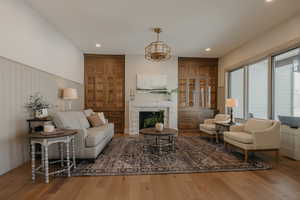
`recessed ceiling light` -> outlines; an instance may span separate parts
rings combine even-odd
[[[101,44],[97,43],[96,46],[98,48],[102,47],[101,46]]]
[[[272,0],[265,0],[267,2],[269,2],[267,3],[274,1]]]
[[[211,51],[211,48],[206,48],[205,51],[207,51],[207,52]]]

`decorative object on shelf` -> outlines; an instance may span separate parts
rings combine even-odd
[[[135,90],[134,89],[130,89],[130,101],[134,101],[135,99]]]
[[[39,132],[43,131],[43,124],[48,123],[49,123],[53,120],[49,117],[45,117],[47,118],[40,118],[42,119],[37,118],[29,119],[27,120],[29,129],[29,133],[31,133],[35,131],[35,132]]]
[[[37,118],[44,118],[48,117],[48,107],[49,109],[51,105],[50,104],[45,97],[38,92],[36,94],[30,95],[28,103],[26,105],[27,108],[31,110],[34,114],[34,117]]]
[[[174,102],[176,101],[176,95],[178,92],[178,88],[177,88],[170,90],[166,91],[166,95],[168,96],[168,100]]]
[[[55,126],[51,124],[45,124],[44,127],[44,132],[48,133],[56,131],[55,130]]]
[[[157,27],[152,30],[157,34],[157,40],[149,44],[145,49],[145,57],[147,60],[159,62],[160,61],[165,61],[170,59],[171,57],[171,48],[165,43],[159,39],[159,35],[162,31],[162,29]]]
[[[229,108],[230,108],[230,124],[234,123],[233,120],[233,108],[237,107],[238,106],[238,102],[237,99],[229,98],[230,99],[226,99],[226,101],[225,106]]]
[[[164,129],[164,124],[162,123],[156,123],[155,126],[156,130],[160,132],[162,132]]]
[[[66,100],[67,100],[68,104],[68,109],[71,110],[72,108],[72,100],[77,99],[78,97],[77,90],[73,88],[64,88],[63,91],[62,98]]]

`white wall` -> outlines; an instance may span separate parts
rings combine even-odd
[[[220,58],[219,65],[219,72],[218,85],[223,91],[219,90],[219,95],[222,95],[219,99],[224,99],[225,81],[225,72],[241,66],[256,59],[269,56],[273,53],[293,46],[296,44],[300,44],[300,13],[285,22],[277,26],[265,33],[250,41],[238,48],[224,56]],[[218,103],[218,109],[222,112],[224,109],[224,101]]]
[[[72,107],[75,111],[83,108],[84,96],[84,89],[82,84],[53,75],[2,57],[0,55],[0,111],[0,171],[0,175],[26,162],[29,158],[28,125],[26,120],[32,117],[25,107],[25,105],[28,101],[29,95],[39,92],[46,97],[49,103],[56,106],[48,111],[53,112],[65,109],[65,102],[60,97],[60,88],[71,87],[77,89],[79,98],[72,102]]]
[[[145,59],[144,56],[134,55],[126,55],[125,58],[125,132],[127,132],[129,126],[128,117],[128,104],[130,92],[130,89],[136,89],[136,77],[137,73],[152,74],[164,74],[168,76],[168,89],[173,89],[178,88],[178,57],[172,57],[169,61],[163,62],[151,62]],[[158,94],[136,94],[135,101],[152,101],[167,100],[166,95]],[[177,109],[176,112],[177,114]]]
[[[0,56],[4,57],[53,74],[81,83],[83,83],[83,55],[81,51],[77,49],[74,45],[61,34],[58,32],[22,0],[0,0],[0,11],[1,15],[0,20],[1,27],[0,34]]]
[[[62,102],[58,94],[60,89],[64,87],[72,87],[78,89],[79,97],[75,104],[77,109],[83,108],[83,79],[84,75],[83,58],[83,53],[61,34],[42,18],[22,0],[0,0],[0,100],[0,175],[20,165],[28,160],[28,129],[26,121],[29,117],[24,108],[26,102],[29,95],[38,92],[49,98],[50,103],[61,106]]]

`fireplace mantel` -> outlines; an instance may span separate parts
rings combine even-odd
[[[138,134],[139,134],[139,112],[144,112],[146,111],[151,112],[151,111],[155,112],[160,111],[164,111],[164,123],[165,127],[169,128],[173,128],[177,129],[177,117],[176,104],[170,101],[158,101],[144,102],[130,101],[129,104],[129,134],[133,135]]]

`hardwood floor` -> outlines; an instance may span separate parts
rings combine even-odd
[[[17,199],[56,199],[60,200],[75,199],[81,200],[90,199],[117,200],[170,200],[203,200],[224,200],[247,199],[251,200],[258,199],[268,200],[283,199],[285,200],[290,199],[300,200],[300,162],[281,157],[278,163],[272,154],[256,154],[261,156],[264,160],[273,164],[273,169],[264,171],[230,172],[206,173],[182,174],[127,176],[78,177],[66,178],[54,178],[50,179],[50,184],[45,184],[41,178],[37,178],[37,183],[33,184],[31,181],[31,175],[30,164],[28,163],[0,177],[0,200]],[[117,137],[123,137],[118,134]],[[194,135],[192,134],[183,134],[186,135]]]

